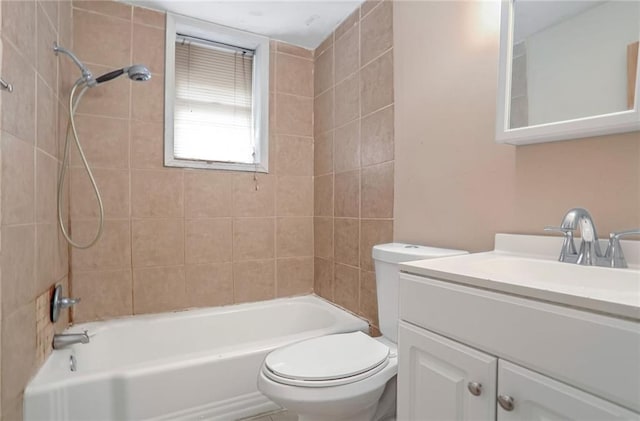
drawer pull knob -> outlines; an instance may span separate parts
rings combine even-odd
[[[499,404],[504,410],[508,411],[512,411],[514,408],[514,401],[513,397],[506,395],[498,395],[497,399]]]
[[[476,382],[469,382],[468,385],[468,389],[469,391],[472,395],[477,396],[481,395],[482,391],[482,386],[480,383]]]

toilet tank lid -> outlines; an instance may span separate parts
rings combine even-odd
[[[399,263],[403,262],[428,259],[468,254],[467,251],[460,250],[439,248],[403,243],[389,243],[387,244],[374,245],[372,253],[373,259],[389,263]]]

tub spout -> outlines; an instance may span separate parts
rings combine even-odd
[[[90,342],[90,339],[86,331],[81,334],[55,334],[53,338],[53,344],[52,342],[53,349],[60,349],[65,347],[71,345],[79,343],[86,344]]]

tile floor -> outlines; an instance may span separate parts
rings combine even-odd
[[[239,421],[298,421],[298,416],[292,412],[286,411],[281,411],[255,417],[247,418]]]

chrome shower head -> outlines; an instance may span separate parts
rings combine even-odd
[[[149,70],[146,66],[140,64],[136,64],[106,73],[94,79],[92,74],[89,70],[78,58],[74,53],[60,46],[54,42],[53,49],[55,54],[63,53],[69,56],[72,60],[80,69],[82,73],[82,78],[89,87],[93,87],[98,84],[112,80],[122,75],[126,72],[129,78],[134,81],[146,81],[151,78],[151,74]]]
[[[146,66],[138,64],[134,64],[136,65],[132,65],[126,70],[129,78],[134,81],[147,81],[151,78],[151,74],[149,70]]]
[[[147,67],[139,64],[135,64],[128,67],[123,68],[112,71],[107,73],[100,76],[95,79],[98,84],[112,80],[122,75],[126,72],[129,78],[134,81],[146,81],[151,78],[151,74]]]

